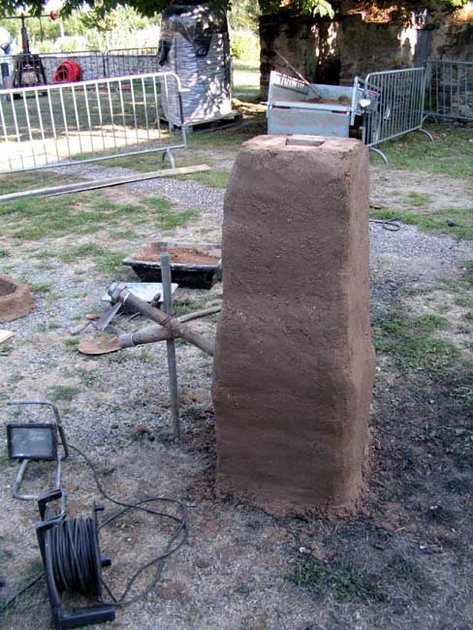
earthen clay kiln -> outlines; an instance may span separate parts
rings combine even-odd
[[[34,301],[30,291],[27,285],[18,282],[6,276],[0,275],[0,323],[11,321],[26,316],[32,311],[34,305]]]
[[[360,496],[368,436],[368,418],[374,375],[374,354],[370,336],[368,243],[368,155],[366,147],[354,139],[314,137],[261,136],[245,143],[236,160],[225,199],[223,246],[223,307],[218,328],[215,358],[213,395],[215,404],[218,460],[217,483],[219,492],[246,499],[275,514],[302,514],[317,510],[336,512],[353,511]]]

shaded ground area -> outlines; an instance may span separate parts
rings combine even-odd
[[[143,346],[93,360],[76,354],[77,338],[69,334],[86,313],[103,309],[100,299],[109,281],[133,277],[120,264],[121,258],[148,240],[220,241],[224,181],[241,136],[212,134],[189,150],[187,161],[206,161],[216,166],[209,179],[158,181],[54,200],[31,200],[0,206],[2,233],[0,237],[0,271],[28,280],[38,303],[33,315],[9,325],[16,337],[0,346],[0,395],[2,423],[8,418],[5,404],[10,398],[47,396],[60,405],[69,439],[91,455],[104,485],[113,495],[131,500],[146,494],[169,494],[189,504],[189,541],[167,564],[159,587],[141,603],[118,612],[113,628],[237,628],[242,629],[393,628],[468,628],[472,617],[471,579],[473,403],[471,394],[473,302],[471,247],[455,226],[418,227],[404,224],[399,232],[389,232],[379,224],[372,224],[373,328],[378,367],[371,423],[371,447],[363,511],[354,520],[278,519],[244,505],[214,500],[215,450],[210,392],[211,362],[195,348],[179,344],[177,349],[183,430],[182,446],[172,443],[164,345]],[[372,204],[393,212],[427,213],[427,207],[457,209],[472,208],[471,191],[462,174],[446,172],[429,183],[407,170],[373,166]],[[36,518],[32,505],[12,501],[9,490],[16,470],[2,454],[0,462],[0,494],[4,510],[0,519],[0,574],[6,574],[9,594],[40,568],[33,525]],[[128,575],[160,547],[169,531],[162,524],[134,514],[115,528],[101,532],[102,547],[114,560],[104,577],[118,593]],[[2,621],[3,628],[16,629],[49,628],[49,610],[42,582],[22,598]],[[65,465],[64,479],[72,515],[87,515],[98,493],[90,473],[76,454]],[[220,284],[209,292],[178,290],[175,308],[181,313],[220,302]],[[105,167],[77,167],[77,177],[103,177]],[[131,331],[145,325],[145,320],[118,320],[117,326]],[[431,195],[422,205],[412,206],[413,193]],[[215,329],[215,317],[198,325],[209,334]]]

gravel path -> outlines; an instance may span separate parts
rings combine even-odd
[[[420,284],[433,285],[442,279],[453,278],[462,272],[462,263],[473,258],[473,249],[465,242],[460,242],[448,237],[423,232],[414,227],[402,224],[400,230],[396,232],[384,229],[381,223],[370,223],[370,256],[372,311],[374,319],[380,314],[389,311],[391,302],[398,296],[401,287]]]
[[[7,260],[15,275],[26,277],[32,285],[50,284],[49,293],[37,295],[37,307],[29,317],[9,324],[9,328],[15,332],[15,351],[9,358],[9,370],[21,373],[22,377],[13,389],[17,396],[27,396],[40,373],[43,381],[37,395],[46,395],[54,382],[61,381],[75,387],[81,386],[73,371],[84,370],[91,360],[71,353],[64,354],[63,337],[83,313],[103,308],[100,299],[106,288],[106,284],[75,265],[66,266],[58,259],[49,259],[47,270],[37,265],[37,260],[29,256],[29,244],[15,246],[16,256]],[[401,286],[418,282],[429,283],[458,274],[462,262],[473,255],[471,247],[448,237],[422,232],[414,227],[403,225],[398,232],[387,231],[381,224],[372,223],[370,228],[373,311],[387,308]],[[114,383],[114,408],[107,410],[106,418],[100,414],[92,425],[86,421],[87,414],[95,416],[100,404],[86,396],[74,405],[74,418],[71,422],[71,431],[89,442],[107,449],[119,448],[133,431],[134,420],[129,417],[131,402],[144,399],[143,384],[152,383],[151,389],[160,392],[159,403],[165,406],[167,398],[167,382],[164,347],[159,345],[153,349],[151,366],[143,363],[142,356],[149,356],[149,349],[128,350],[124,364],[118,363],[114,354],[101,360],[99,383]],[[131,195],[152,194],[165,197],[183,207],[198,208],[218,232],[223,212],[224,190],[204,186],[194,181],[161,178],[127,185],[115,190]],[[136,173],[130,169],[89,164],[78,164],[57,171],[92,180],[114,177],[127,177]],[[169,415],[168,409],[162,407],[158,414],[144,410],[144,421],[165,426]],[[207,373],[201,384],[209,404],[210,368],[207,363]],[[180,351],[192,355],[192,361],[206,361],[187,348]],[[193,229],[186,228],[181,231],[187,241],[191,239]],[[3,399],[11,397],[12,387],[6,387]],[[5,373],[1,379],[6,386],[9,382],[9,375]],[[154,398],[149,407],[154,409],[158,400]],[[119,423],[120,431],[110,428]],[[375,180],[387,178],[378,174]],[[34,349],[29,343],[34,338]]]
[[[223,206],[224,190],[204,186],[192,180],[182,180],[162,178],[158,178],[126,185],[126,189],[138,194],[150,194],[159,195],[185,207],[208,211],[218,217],[223,216]],[[79,164],[53,170],[57,172],[72,175],[89,180],[98,180],[111,178],[130,177],[136,175],[136,171],[121,167],[109,167],[91,164]]]
[[[133,436],[137,416],[143,425],[150,424],[155,430],[165,427],[169,421],[165,349],[163,344],[154,345],[152,353],[146,346],[94,361],[70,351],[65,352],[64,339],[85,312],[103,309],[101,298],[106,289],[106,281],[86,272],[81,262],[65,266],[58,258],[49,259],[46,270],[29,253],[29,244],[15,247],[16,257],[7,259],[13,275],[26,277],[33,286],[49,285],[48,292],[37,295],[37,307],[29,317],[8,324],[8,328],[15,332],[15,350],[8,359],[9,368],[0,378],[4,386],[2,398],[29,396],[36,390],[35,396],[47,396],[57,384],[81,390],[88,370],[94,374],[100,391],[113,383],[113,404],[110,409],[110,396],[99,393],[97,397],[91,397],[83,390],[68,405],[73,411],[68,423],[71,436],[93,445],[104,453],[116,451]],[[402,286],[419,282],[429,283],[458,274],[462,261],[472,257],[473,251],[466,243],[420,231],[414,227],[403,225],[398,232],[386,231],[381,225],[372,223],[370,229],[373,312],[384,311]],[[164,197],[185,207],[199,208],[218,229],[223,212],[224,190],[206,187],[191,180],[157,179],[124,186],[123,190],[134,195],[150,193]],[[185,396],[198,385],[204,404],[210,404],[211,362],[193,348],[186,346],[178,350],[182,356],[180,380]],[[133,175],[130,169],[84,164],[70,167],[67,172],[86,179],[99,179]],[[207,300],[217,297],[222,287],[216,287],[209,295],[203,292],[197,297]],[[193,231],[184,227],[185,240],[190,240]],[[18,373],[18,381],[12,385],[11,373]],[[184,365],[195,372],[190,376],[185,370]],[[134,326],[146,325],[143,320]],[[198,372],[204,365],[204,373]]]

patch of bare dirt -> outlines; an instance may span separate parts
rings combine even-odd
[[[418,210],[414,204],[423,201],[422,205],[430,209],[443,209],[456,206],[463,208],[470,207],[473,202],[473,196],[470,183],[466,180],[453,178],[445,175],[438,174],[433,177],[428,174],[404,170],[397,170],[385,165],[372,165],[370,170],[371,180],[371,193],[370,197],[373,204],[395,210]],[[411,197],[412,193],[422,197]]]

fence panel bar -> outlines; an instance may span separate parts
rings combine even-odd
[[[426,115],[428,116],[468,121],[473,120],[473,62],[466,61],[430,60],[427,64],[427,91]]]

